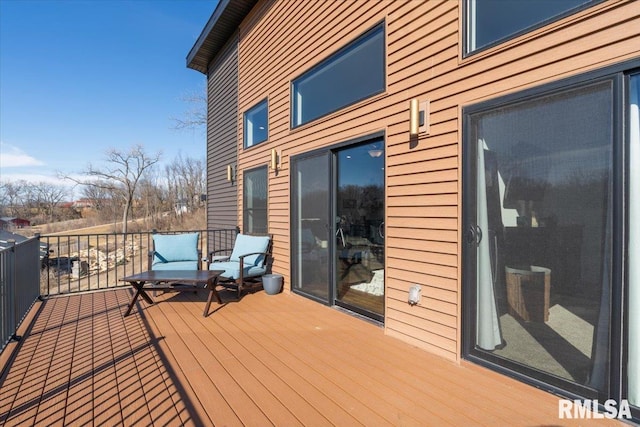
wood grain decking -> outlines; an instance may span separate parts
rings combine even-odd
[[[0,381],[0,425],[85,425],[108,426],[122,425],[261,426],[342,426],[361,425],[372,426],[489,425],[493,426],[582,425],[558,418],[558,399],[552,395],[465,362],[460,366],[385,335],[380,327],[292,294],[267,295],[263,292],[246,295],[238,302],[221,292],[228,303],[213,307],[208,318],[201,317],[206,293],[159,294],[153,307],[141,301],[128,317],[122,318],[132,292],[128,288],[52,298],[39,304],[39,312]],[[622,425],[613,420],[588,420],[588,425]]]

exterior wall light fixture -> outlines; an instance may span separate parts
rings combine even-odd
[[[417,99],[412,99],[410,102],[410,136],[416,136],[420,134],[429,134],[429,122],[428,118],[429,110],[429,100],[421,102]]]
[[[231,165],[227,165],[227,173],[226,177],[227,181],[232,182],[233,182],[233,166]]]
[[[279,156],[277,151],[275,150],[277,149],[272,149],[271,152],[271,158],[270,165],[271,169],[277,172],[278,168],[279,160]]]

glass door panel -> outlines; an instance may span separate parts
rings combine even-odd
[[[310,295],[326,303],[329,303],[329,267],[330,234],[329,207],[330,196],[329,185],[329,152],[292,160],[292,257],[293,285],[294,291]]]
[[[629,316],[628,321],[628,345],[627,388],[629,402],[640,409],[640,224],[638,220],[640,216],[640,73],[630,77],[629,98],[630,102],[629,109],[629,171],[630,175],[629,182],[629,220],[628,265],[629,288],[628,307]]]
[[[384,313],[384,241],[385,237],[384,222],[384,165],[384,142],[380,140],[373,142],[337,151],[335,155],[337,178],[335,232],[335,261],[336,303],[381,319]]]
[[[474,261],[467,277],[475,277],[475,325],[474,354],[528,375],[555,383],[570,383],[602,392],[608,387],[612,227],[613,126],[611,112],[613,108],[612,83],[608,81],[471,115],[471,142],[475,156],[474,172],[468,177],[475,180],[475,224],[468,224],[470,258]]]

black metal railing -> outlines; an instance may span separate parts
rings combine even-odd
[[[6,248],[0,250],[0,352],[4,349],[11,339],[19,339],[16,332],[35,301],[40,295],[38,268],[38,262],[40,254],[39,247],[39,242],[37,238],[32,238],[18,243],[10,239]]]
[[[213,250],[233,247],[237,229],[166,231],[154,231],[147,232],[62,235],[41,235],[39,238],[45,253],[41,260],[40,294],[45,295],[54,295],[127,286],[129,284],[119,281],[123,277],[139,273],[148,269],[148,255],[152,247],[152,237],[153,233],[174,234],[200,232],[199,249],[203,255]]]
[[[5,242],[5,248],[0,250],[0,353],[12,339],[19,339],[17,332],[20,325],[38,297],[67,293],[71,293],[127,286],[120,278],[149,269],[148,256],[155,230],[150,232],[61,235],[39,235],[18,243],[12,240]],[[214,250],[224,249],[233,247],[238,228],[228,229],[177,231],[170,231],[165,234],[174,234],[200,232],[199,249],[203,256]]]

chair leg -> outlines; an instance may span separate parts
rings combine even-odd
[[[241,296],[242,288],[244,281],[243,273],[244,269],[244,262],[243,257],[240,257],[239,273],[238,286],[238,293],[237,297],[239,301]]]

